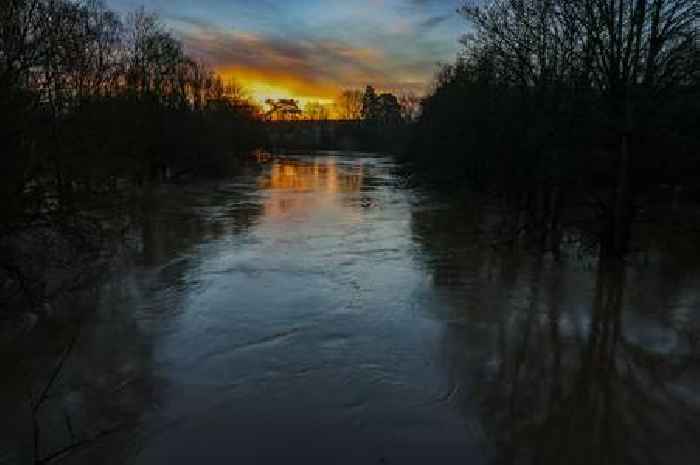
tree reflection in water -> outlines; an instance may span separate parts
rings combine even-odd
[[[693,288],[666,281],[665,275],[647,269],[640,273],[631,266],[602,262],[594,273],[575,263],[561,264],[523,254],[498,252],[484,246],[474,227],[480,215],[456,215],[450,210],[414,213],[414,235],[428,253],[425,258],[433,275],[434,285],[448,296],[449,315],[438,315],[449,321],[446,337],[450,389],[467,419],[478,424],[495,463],[512,464],[692,464],[700,455],[700,402],[695,391],[700,375],[698,316],[678,296],[694,293]],[[652,273],[659,284],[644,288]]]
[[[254,167],[250,173],[243,172],[236,186],[224,181],[185,186],[168,186],[146,193],[134,215],[134,228],[126,252],[117,259],[109,278],[93,288],[81,290],[64,301],[66,309],[58,320],[42,326],[24,343],[7,352],[0,345],[0,366],[6,375],[0,383],[0,409],[5,417],[0,425],[0,463],[125,463],[139,453],[140,445],[155,433],[150,423],[158,414],[158,401],[166,387],[158,377],[154,359],[159,333],[176,317],[191,291],[187,286],[187,276],[207,257],[192,253],[192,249],[201,244],[243,234],[258,220],[264,209],[249,197],[254,196],[258,170]],[[36,411],[33,425],[32,408],[45,390],[47,394]]]
[[[381,159],[329,157],[278,158],[224,183],[172,186],[144,206],[133,241],[136,251],[99,289],[85,293],[86,318],[77,344],[41,412],[41,457],[112,427],[127,427],[122,433],[69,456],[67,463],[127,463],[137,455],[141,463],[171,463],[172,453],[237,456],[272,447],[270,425],[277,425],[281,445],[296,428],[301,446],[289,445],[285,457],[310,453],[306,438],[334,438],[353,451],[375,457],[375,447],[388,445],[396,455],[418,451],[432,458],[462,453],[481,464],[485,454],[495,463],[573,464],[662,463],[696,464],[699,411],[694,389],[700,379],[698,351],[700,260],[669,243],[651,253],[648,267],[602,265],[595,272],[585,263],[493,250],[485,232],[494,219],[479,208],[436,202],[418,191],[396,189],[397,180]],[[27,393],[40,391],[73,332],[71,324],[65,331],[50,327],[27,342],[17,357],[0,351],[0,365],[6,375],[0,383],[0,408],[10,421],[0,424],[0,463],[34,463]],[[434,348],[444,349],[442,366],[433,366]],[[332,449],[318,464],[338,458]],[[469,429],[469,438],[462,433],[460,413]],[[311,429],[300,428],[312,412]],[[230,447],[236,435],[240,449]]]

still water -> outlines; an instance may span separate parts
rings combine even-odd
[[[403,185],[391,158],[360,154],[324,154],[263,159],[227,181],[168,187],[149,200],[128,257],[91,296],[92,315],[81,325],[79,339],[39,416],[43,457],[69,444],[114,430],[65,456],[65,463],[183,464],[199,463],[416,464],[433,463],[700,464],[700,264],[676,243],[656,243],[649,253],[624,268],[601,267],[582,256],[556,262],[549,258],[495,251],[484,232],[488,214],[467,201],[457,205]],[[32,432],[22,392],[49,369],[15,367],[3,384],[3,405],[10,405],[0,463],[32,463]]]

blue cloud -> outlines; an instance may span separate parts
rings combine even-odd
[[[197,0],[144,0],[145,9],[157,12],[171,29],[185,42],[186,47],[216,66],[245,67],[269,71],[270,67],[285,65],[289,73],[298,73],[302,79],[314,79],[339,86],[360,85],[371,81],[379,86],[400,85],[416,88],[427,83],[433,76],[436,63],[450,61],[458,51],[458,41],[464,26],[456,11],[463,0]],[[108,0],[109,5],[122,11],[137,8],[137,0]]]

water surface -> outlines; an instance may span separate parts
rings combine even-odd
[[[600,267],[588,259],[563,260],[496,251],[484,233],[484,212],[476,205],[455,205],[403,185],[392,158],[360,154],[324,153],[264,159],[231,180],[165,188],[147,203],[130,257],[92,296],[93,315],[82,325],[79,339],[42,418],[42,453],[47,454],[73,441],[116,426],[124,428],[66,457],[69,463],[186,464],[195,463],[368,463],[563,463],[698,463],[699,414],[700,265],[672,244],[660,244],[649,254],[625,267]],[[30,425],[21,406],[23,373],[14,372],[3,389],[14,406],[10,429],[23,451],[10,450],[0,459],[31,461]],[[37,366],[30,382],[42,379]]]

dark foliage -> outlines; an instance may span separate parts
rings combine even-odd
[[[123,228],[125,197],[144,185],[194,174],[220,173],[236,161],[237,156],[259,146],[262,135],[257,108],[244,99],[235,85],[226,85],[206,67],[193,61],[183,52],[182,45],[159,24],[157,18],[140,10],[123,19],[96,0],[7,0],[0,3],[0,159],[3,168],[0,172],[0,305],[27,308],[50,298],[66,285],[51,283],[56,275],[72,276],[88,250],[91,263],[104,251],[104,239]]]
[[[460,11],[469,20],[473,32],[463,39],[464,49],[456,63],[443,67],[436,80],[433,93],[425,99],[409,154],[415,168],[436,185],[451,189],[461,185],[496,199],[510,211],[508,230],[513,240],[523,235],[534,237],[544,245],[556,249],[565,232],[578,234],[599,249],[602,255],[620,257],[629,252],[633,224],[650,211],[671,203],[680,192],[691,194],[698,186],[700,100],[697,22],[698,6],[695,0],[494,0],[481,7],[466,6]]]
[[[358,137],[364,149],[392,152],[400,151],[404,146],[409,127],[412,123],[412,115],[407,112],[405,107],[394,94],[388,93],[377,94],[374,88],[368,85],[363,95],[361,112],[362,124],[357,126],[359,133]]]

